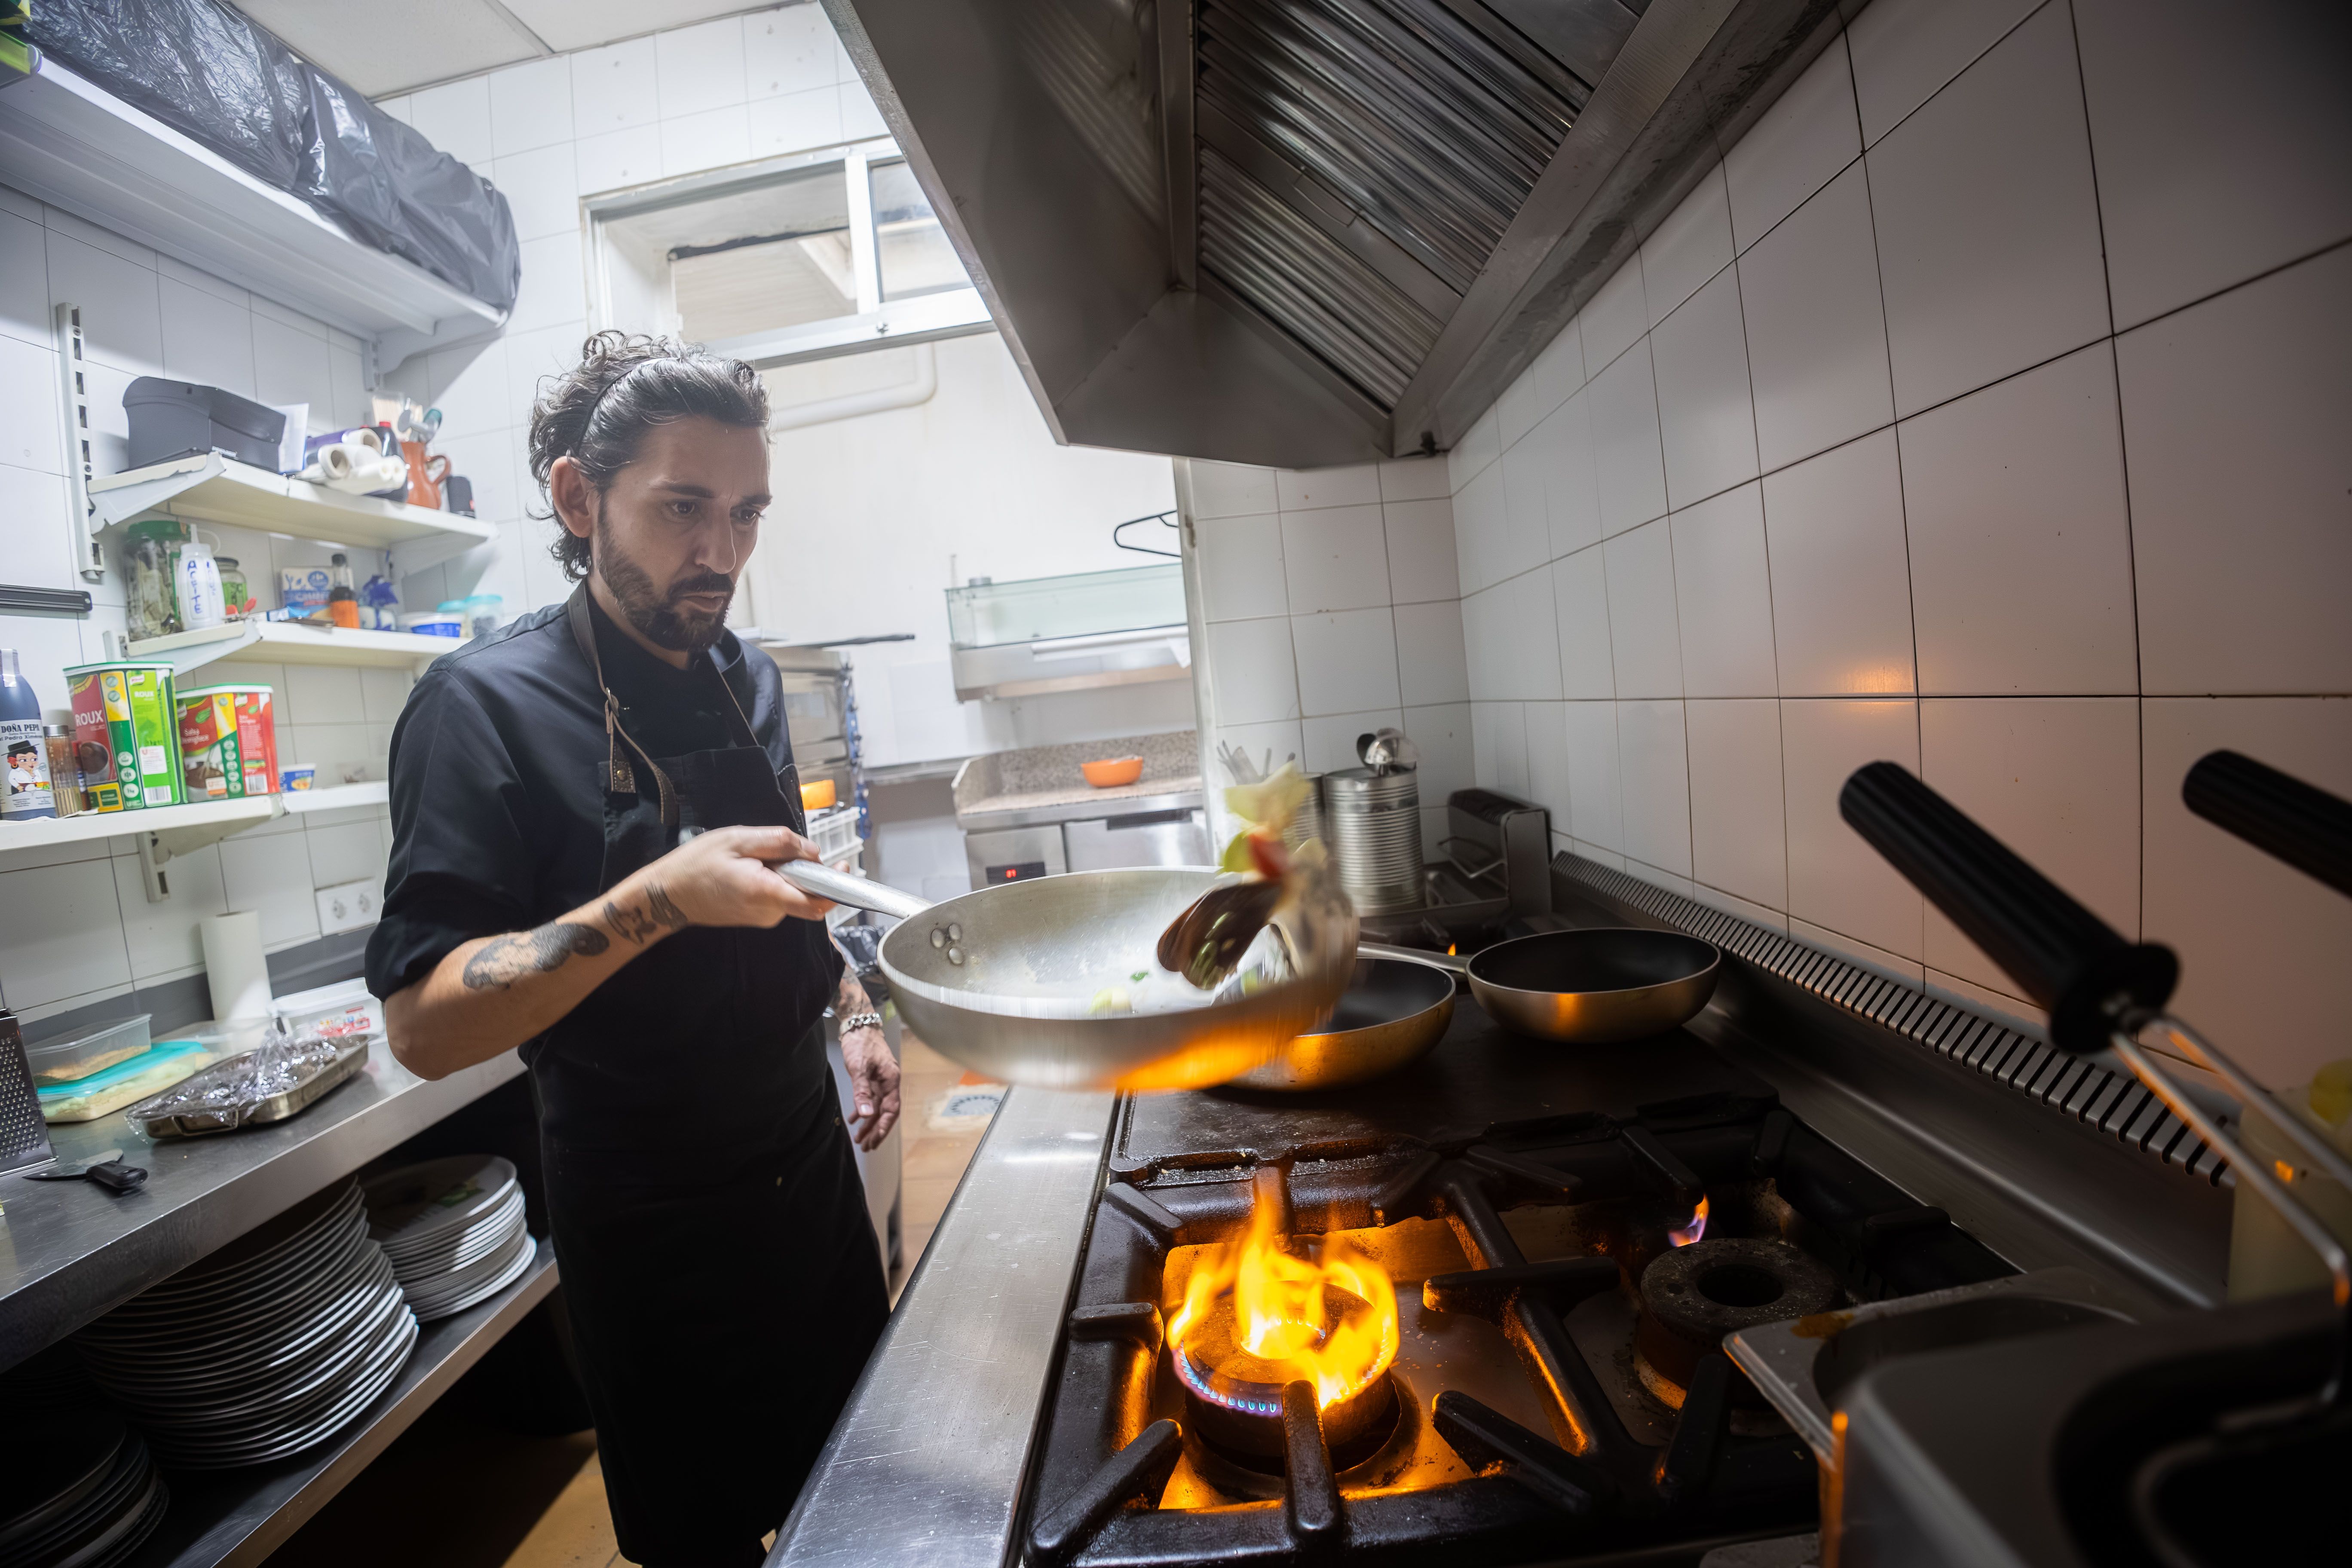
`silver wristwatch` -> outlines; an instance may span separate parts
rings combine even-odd
[[[866,1011],[849,1015],[838,1020],[838,1033],[845,1037],[854,1031],[866,1028],[880,1028],[884,1023],[882,1015],[875,1011]]]

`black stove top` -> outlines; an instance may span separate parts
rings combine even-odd
[[[1713,1545],[1809,1529],[1818,1510],[1813,1458],[1713,1345],[1727,1326],[2000,1277],[2007,1263],[1794,1118],[1768,1086],[1685,1031],[1619,1047],[1564,1047],[1510,1035],[1463,996],[1446,1037],[1418,1063],[1370,1084],[1293,1097],[1223,1090],[1134,1098],[1124,1105],[1026,1497],[1025,1561],[1037,1564],[1170,1564],[1204,1562],[1693,1563]],[[1394,1360],[1373,1421],[1327,1442],[1303,1384],[1282,1415],[1253,1415],[1267,1442],[1234,1438],[1227,1413],[1184,1386],[1164,1340],[1179,1279],[1212,1248],[1234,1241],[1261,1207],[1308,1258],[1344,1243],[1378,1260],[1393,1281],[1399,1311]]]

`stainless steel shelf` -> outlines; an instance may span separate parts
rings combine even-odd
[[[87,1183],[35,1183],[17,1175],[0,1176],[0,1370],[16,1363],[359,1167],[526,1070],[512,1051],[435,1082],[421,1079],[402,1068],[380,1041],[361,1075],[287,1121],[212,1137],[155,1142],[114,1116],[49,1130],[58,1159],[73,1163],[111,1147],[151,1173],[145,1186],[119,1197]]]
[[[130,1568],[236,1568],[262,1562],[358,1475],[556,1286],[559,1278],[551,1243],[541,1239],[535,1260],[520,1279],[492,1300],[457,1316],[425,1326],[414,1352],[394,1385],[352,1425],[315,1449],[272,1465],[215,1472],[165,1471],[172,1497],[158,1531],[131,1561]]]

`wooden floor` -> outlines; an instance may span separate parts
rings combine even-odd
[[[557,1437],[530,1437],[501,1430],[453,1399],[436,1405],[270,1559],[272,1568],[629,1568],[614,1538],[592,1431]],[[987,1114],[944,1115],[961,1099],[963,1109],[985,1108],[995,1087],[975,1078],[909,1036],[902,1038],[902,1259],[890,1282],[894,1304],[987,1128]]]

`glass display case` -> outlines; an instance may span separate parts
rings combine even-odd
[[[1181,564],[1173,563],[997,583],[982,582],[946,590],[951,644],[971,648],[1184,628],[1186,613]]]
[[[1102,686],[1189,679],[1190,647],[1181,566],[1173,563],[996,583],[982,581],[946,590],[950,635],[950,661],[959,697],[964,700],[1018,697]]]

